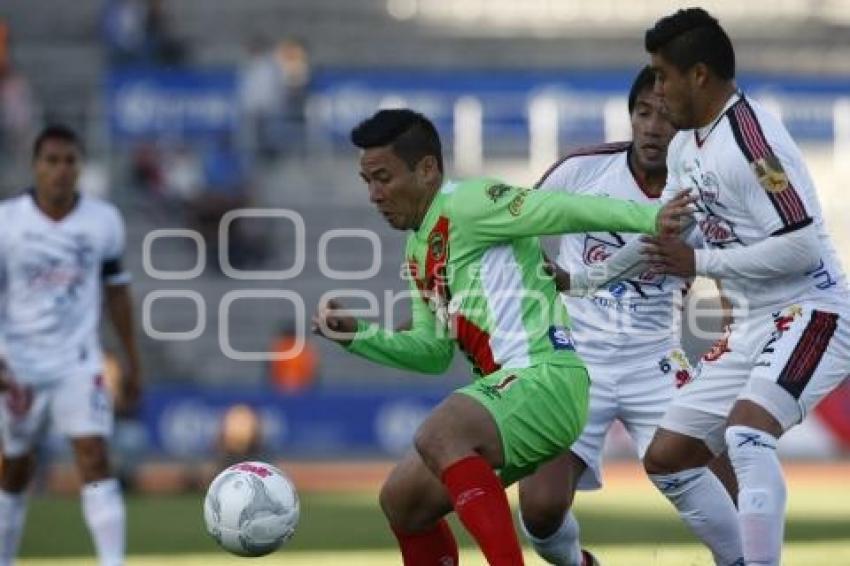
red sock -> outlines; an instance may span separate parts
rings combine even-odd
[[[513,525],[511,512],[503,486],[485,459],[479,456],[471,456],[457,461],[444,470],[441,480],[447,488],[457,514],[466,528],[475,539],[491,566],[523,566],[523,557]]]
[[[393,531],[399,543],[401,550],[404,566],[457,566],[459,562],[457,544],[450,528],[445,519],[441,519],[433,529],[422,532],[410,534],[402,532],[393,527]]]

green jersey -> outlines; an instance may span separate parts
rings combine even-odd
[[[508,185],[492,179],[474,179],[461,182],[446,182],[435,196],[419,228],[408,236],[405,255],[406,273],[410,283],[413,319],[411,330],[392,332],[362,321],[348,351],[384,365],[427,373],[443,373],[452,361],[455,344],[467,355],[477,375],[486,375],[503,368],[525,368],[548,362],[579,364],[570,336],[568,315],[551,279],[543,270],[542,250],[538,236],[575,232],[600,231],[654,233],[659,208],[609,198],[537,191]]]

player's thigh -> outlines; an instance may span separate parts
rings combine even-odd
[[[408,532],[416,532],[432,525],[437,520],[452,510],[452,505],[443,485],[424,463],[417,451],[411,449],[393,469],[381,488],[379,500],[382,509],[393,527]]]
[[[623,424],[634,442],[639,458],[643,458],[659,424],[679,387],[683,387],[693,379],[694,371],[685,355],[679,348],[673,350],[657,352],[628,368],[618,383],[617,389],[619,410],[616,416]]]
[[[777,312],[767,324],[772,332],[761,348],[754,365],[751,378],[739,399],[753,402],[772,416],[778,424],[778,432],[785,431],[801,421],[818,402],[841,383],[850,372],[850,309],[831,308],[804,302]]]
[[[51,399],[50,408],[51,419],[56,430],[69,439],[95,437],[110,438],[113,428],[113,408],[111,398],[105,386],[105,382],[101,374],[95,370],[81,369],[73,371],[57,385],[56,395]]]
[[[663,457],[666,466],[678,467],[686,460],[701,460],[702,452],[697,459],[692,454],[676,453],[661,453],[652,447],[660,438],[668,440],[676,435],[691,438],[706,446],[714,456],[725,451],[725,421],[734,403],[748,382],[758,342],[768,336],[759,320],[744,320],[733,325],[725,346],[721,348],[714,348],[702,358],[694,372],[694,378],[676,391],[659,425],[659,429],[675,434],[659,436],[660,430],[654,436],[645,458],[647,465],[660,464],[658,459]],[[684,439],[676,439],[675,444],[685,443]]]
[[[425,463],[438,476],[449,466],[458,460],[475,453],[485,458],[492,467],[499,468],[504,461],[498,424],[485,406],[475,398],[454,392],[441,402],[421,425],[414,438],[414,445]]]
[[[5,458],[11,458],[24,457],[32,452],[34,448],[42,437],[48,424],[49,413],[48,409],[53,390],[51,386],[36,389],[24,388],[6,391],[0,397],[0,447]]]
[[[575,489],[588,490],[599,489],[602,484],[601,472],[603,451],[606,437],[619,409],[615,376],[611,375],[611,369],[588,363],[588,370],[591,376],[591,380],[587,421],[578,438],[570,447],[569,451],[583,463],[582,472],[576,479]]]
[[[567,450],[578,437],[587,420],[589,377],[583,365],[570,365],[542,364],[528,368],[500,370],[458,390],[476,399],[490,412],[500,434],[504,464],[498,469],[503,483],[508,485],[534,472],[537,467]]]

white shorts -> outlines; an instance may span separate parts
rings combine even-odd
[[[33,389],[27,388],[18,389],[18,393],[6,392],[0,395],[0,431],[2,435],[2,454],[7,457],[18,457],[29,453],[43,437],[49,425],[62,435],[71,438],[93,436],[110,437],[113,425],[113,412],[111,399],[106,389],[102,375],[90,371]]]
[[[593,490],[601,487],[601,462],[606,434],[615,420],[620,420],[636,444],[639,457],[643,457],[656,429],[668,406],[677,387],[685,384],[692,378],[693,372],[685,354],[679,348],[672,351],[650,353],[641,361],[624,363],[617,361],[604,364],[585,362],[591,379],[588,420],[581,435],[571,447],[571,451],[587,464],[587,468],[577,482],[577,490]]]
[[[726,419],[737,399],[751,400],[764,408],[787,430],[801,421],[812,408],[850,374],[850,311],[809,301],[804,301],[775,312],[753,316],[733,325],[730,332],[705,355],[698,366],[695,379],[678,392],[662,422],[662,427],[703,441],[712,452],[719,454],[725,450],[724,434]]]

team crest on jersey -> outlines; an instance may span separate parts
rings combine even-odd
[[[718,246],[733,243],[740,243],[740,240],[735,232],[734,227],[731,222],[713,213],[709,210],[704,218],[699,221],[698,224],[706,242],[711,245]]]
[[[616,240],[607,240],[598,235],[586,235],[584,244],[583,259],[584,265],[593,266],[602,263],[626,243],[618,234],[612,233]],[[647,270],[629,281],[633,285],[651,285],[661,289],[666,279],[665,274],[659,274],[651,270]],[[621,282],[609,288],[615,298],[621,298],[627,290],[625,283]]]
[[[439,260],[445,258],[446,247],[445,236],[440,232],[432,232],[429,237],[428,245],[429,247],[429,253],[434,260]]]
[[[498,184],[487,187],[486,192],[487,196],[495,203],[506,195],[511,190],[510,186],[503,184]]]
[[[789,180],[778,158],[774,154],[770,154],[765,157],[753,161],[751,165],[760,184],[767,192],[774,193],[781,193],[791,186]]]

